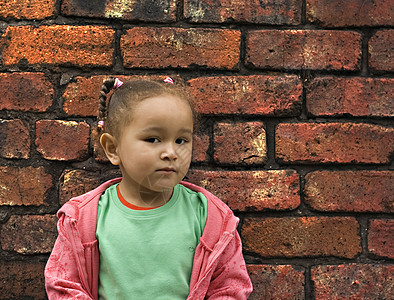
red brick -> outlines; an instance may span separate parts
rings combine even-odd
[[[207,68],[224,69],[237,69],[238,67],[240,52],[240,31],[236,30],[201,28],[188,28],[190,29],[162,27],[157,28],[147,27],[136,27],[128,30],[121,38],[120,45],[125,68],[162,68],[175,67],[186,68],[196,66]]]
[[[36,28],[31,26],[26,26],[8,27],[5,36],[4,48],[2,54],[2,62],[6,65],[13,65],[25,61],[29,64],[51,64],[85,66],[111,66],[113,62],[114,29],[104,26],[80,26],[58,25],[52,25],[50,26],[41,26]]]
[[[368,240],[368,248],[369,252],[373,254],[374,256],[385,257],[390,259],[394,259],[394,219],[377,219],[375,220],[371,220],[369,227]],[[391,196],[394,195],[392,192]]]
[[[49,253],[51,250],[57,236],[56,224],[57,220],[56,216],[52,215],[25,215],[23,216],[13,216],[2,226],[1,235],[1,241],[2,249],[6,251],[14,251],[23,254],[28,254]]]
[[[111,18],[134,21],[144,21],[165,22],[176,21],[176,0],[167,0],[153,1],[149,0],[129,1],[120,1],[112,0],[88,2],[76,0],[62,0],[62,14],[66,15],[87,17],[104,18]]]
[[[24,297],[29,297],[29,299],[34,299],[41,300],[47,299],[45,295],[44,276],[44,263],[21,261],[0,261],[0,299],[27,299]]]
[[[29,157],[30,149],[30,140],[29,129],[23,124],[21,120],[17,119],[13,120],[0,120],[0,157],[9,158],[21,158],[26,159]]]
[[[0,73],[0,89],[2,96],[2,100],[0,103],[0,110],[6,109],[7,110],[29,111],[44,112],[52,105],[52,99],[54,95],[53,85],[48,81],[43,73]]]
[[[64,100],[63,108],[67,115],[74,116],[74,115],[81,116],[97,116],[98,112],[98,96],[103,80],[110,76],[108,75],[96,75],[98,76],[84,77],[77,77],[67,86],[63,95]],[[118,78],[123,81],[138,79],[163,80],[168,76],[127,76],[119,75]],[[182,82],[179,76],[174,76],[172,77],[178,81]]]
[[[300,204],[299,187],[299,176],[295,171],[291,170],[250,171],[212,171],[190,170],[187,176],[188,180],[207,189],[229,205],[231,209],[242,211],[282,210],[289,210],[297,208]]]
[[[358,0],[337,1],[327,0],[306,0],[307,17],[308,21],[324,26],[333,27],[365,26],[390,26],[394,25],[393,19],[392,17],[394,13],[392,0],[376,0],[372,1]]]
[[[352,217],[285,217],[281,218],[245,218],[241,231],[244,249],[247,251],[256,253],[264,257],[304,257],[331,256],[345,258],[355,258],[361,251],[359,231],[359,225],[356,219]]]
[[[305,178],[305,202],[315,210],[324,211],[340,211],[363,212],[380,212],[387,213],[394,212],[394,204],[393,200],[394,190],[394,171],[315,171],[307,174]]]
[[[274,24],[278,25],[289,24],[297,25],[301,23],[301,10],[302,4],[300,0],[280,1],[265,0],[263,1],[249,1],[245,0],[241,1],[221,0],[217,1],[201,0],[203,1],[191,0],[184,0],[184,17],[188,19],[192,22],[218,23],[229,22],[244,22],[260,24]]]
[[[394,61],[393,57],[394,49],[394,30],[382,30],[377,32],[373,35],[369,41],[368,47],[369,51],[369,66],[372,70],[377,71],[394,71]]]
[[[300,115],[301,111],[302,84],[299,78],[291,75],[285,76],[273,76],[253,75],[251,76],[226,76],[206,77],[196,78],[188,81],[188,90],[194,100],[197,111],[202,114],[245,114],[275,116],[295,116]]]
[[[83,194],[99,186],[101,182],[101,177],[99,173],[95,172],[90,172],[82,170],[67,170],[63,172],[60,183],[59,192],[59,201],[62,206],[66,202],[72,198]]]
[[[47,191],[52,187],[52,176],[46,173],[43,167],[34,168],[30,166],[20,168],[3,166],[5,167],[0,167],[0,205],[20,206],[21,205],[37,205],[35,206],[44,205]]]
[[[306,104],[309,113],[315,116],[339,116],[344,115],[359,116],[382,117],[387,117],[394,116],[394,100],[391,93],[394,89],[394,79],[388,78],[367,78],[357,77],[353,78],[335,77],[318,77],[311,82],[307,88]]]
[[[246,39],[246,64],[257,68],[280,69],[313,69],[336,70],[359,70],[361,59],[361,36],[358,32],[346,31],[306,30],[257,30],[248,32]]]
[[[36,122],[36,142],[37,150],[41,153],[44,158],[51,160],[82,160],[86,158],[88,154],[89,134],[89,125],[83,122],[55,120],[41,120]]]
[[[263,122],[247,122],[243,123],[237,122],[239,123],[217,123],[214,127],[214,150],[215,148],[214,159],[219,163],[242,164],[263,164],[267,158],[266,151],[266,135]]]
[[[28,2],[20,0],[2,0],[0,3],[0,17],[5,18],[25,19],[32,20],[38,20],[47,18],[53,16],[56,12],[56,0],[29,0]]]
[[[348,264],[346,265],[338,265],[320,266],[312,267],[311,277],[314,282],[315,296],[315,300],[359,299],[391,299],[394,292],[393,288],[392,279],[394,275],[394,265],[388,265],[356,264]]]
[[[328,123],[324,124],[314,123],[282,123],[277,126],[276,133],[276,157],[280,160],[286,162],[315,163],[370,163],[381,164],[390,162],[390,155],[394,150],[394,146],[392,142],[394,138],[394,129],[376,125],[357,123]]]
[[[296,269],[290,265],[248,265],[247,267],[253,286],[253,291],[248,300],[273,299],[305,299],[304,293],[304,281],[305,271],[302,269]]]
[[[209,159],[207,153],[209,146],[209,136],[206,134],[202,133],[198,133],[193,135],[193,144],[192,161],[195,162],[203,162]]]

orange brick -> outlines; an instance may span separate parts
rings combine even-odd
[[[361,61],[361,36],[358,32],[346,31],[310,30],[257,30],[248,32],[246,39],[246,55],[245,60],[247,65],[257,68],[270,69],[300,69],[333,70],[359,70]]]
[[[120,45],[125,68],[166,68],[170,67],[179,68],[185,68],[197,66],[206,68],[223,69],[237,69],[238,67],[240,52],[240,31],[236,30],[199,28],[188,28],[190,29],[162,27],[157,28],[149,27],[136,27],[128,30],[121,38]]]
[[[280,161],[287,162],[312,163],[369,163],[382,164],[390,162],[390,154],[394,151],[394,145],[392,142],[394,138],[394,129],[383,126],[359,123],[282,123],[277,126],[276,133],[276,156]]]
[[[26,19],[31,20],[38,20],[53,16],[56,12],[56,0],[31,0],[27,1],[19,0],[2,0],[0,3],[0,16],[4,18]]]
[[[41,26],[36,28],[31,26],[27,26],[7,27],[2,58],[3,65],[13,65],[25,61],[29,64],[47,64],[72,65],[83,66],[87,65],[94,66],[111,66],[113,62],[114,29],[104,26],[80,26],[58,25],[52,25],[50,26]]]

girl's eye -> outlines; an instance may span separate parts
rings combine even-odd
[[[157,138],[149,138],[145,139],[146,142],[151,143],[158,143],[159,141],[159,139]]]
[[[175,143],[176,141],[176,143],[181,145],[187,142],[187,140],[183,138],[179,138],[177,139],[176,139]]]

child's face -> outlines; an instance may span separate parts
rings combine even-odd
[[[192,112],[188,103],[174,96],[168,95],[163,95],[156,97],[148,98],[137,104],[133,109],[131,123],[123,130],[118,142],[116,151],[119,158],[119,164],[122,174],[125,187],[134,189],[132,192],[144,193],[168,191],[181,181],[187,172],[191,161],[192,145],[193,119]]]

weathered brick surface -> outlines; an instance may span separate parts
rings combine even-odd
[[[253,286],[253,291],[248,300],[273,299],[298,299],[300,300],[305,299],[304,282],[305,271],[301,268],[297,268],[297,269],[290,265],[280,265],[276,266],[270,265],[248,265],[247,267]]]
[[[63,204],[72,198],[83,194],[99,186],[101,182],[100,175],[96,172],[90,172],[82,170],[65,170],[61,177],[59,189],[59,201],[61,205]]]
[[[297,69],[356,70],[360,70],[361,48],[361,36],[358,32],[346,31],[306,30],[256,30],[248,32],[246,39],[246,55],[245,60],[247,65],[257,68],[270,69]]]
[[[243,164],[263,164],[267,157],[266,150],[266,135],[263,122],[250,122],[240,123],[242,122],[233,123],[221,122],[214,125],[214,158],[218,163]]]
[[[394,293],[394,289],[392,281],[394,274],[394,265],[355,264],[348,264],[342,265],[318,266],[312,267],[312,280],[314,281],[315,295],[315,300],[359,299],[391,299]]]
[[[136,27],[128,30],[121,38],[120,45],[125,68],[164,68],[173,67],[185,68],[195,66],[218,69],[237,69],[239,61],[240,51],[240,32],[237,30],[219,29],[199,28],[188,28],[190,29],[163,27],[161,28],[147,27]]]
[[[209,137],[207,134],[201,133],[197,133],[193,135],[193,140],[192,161],[195,162],[203,162],[209,159],[207,152],[208,152],[209,144]]]
[[[340,116],[344,115],[376,117],[394,117],[394,98],[391,96],[394,89],[394,80],[390,78],[369,78],[355,77],[351,78],[326,76],[328,77],[317,77],[307,86],[306,101],[308,113],[317,116]]]
[[[394,34],[394,30],[382,30],[378,31],[370,38],[368,46],[369,52],[369,65],[372,70],[377,71],[393,71],[394,69]]]
[[[394,151],[394,146],[392,142],[394,138],[394,130],[383,126],[367,124],[345,123],[329,123],[325,124],[311,123],[282,123],[277,126],[276,133],[276,157],[280,160],[286,162],[315,163],[371,163],[380,164],[389,162],[390,154]]]
[[[47,18],[53,16],[56,12],[56,0],[29,0],[28,2],[20,0],[2,0],[0,3],[0,18],[12,18],[19,19],[38,20]]]
[[[280,1],[267,0],[259,1],[250,1],[246,0],[238,1],[224,0],[214,1],[204,0],[200,1],[194,0],[184,0],[184,16],[192,22],[222,23],[223,22],[245,22],[261,24],[295,24],[293,25],[300,24],[301,20],[301,12],[302,4],[300,0]]]
[[[54,215],[26,215],[22,216],[11,216],[9,220],[2,226],[1,235],[1,245],[3,250],[12,251],[23,254],[29,254],[48,253],[51,251],[57,235],[56,225],[57,219]]]
[[[393,4],[391,0],[377,0],[373,1],[353,0],[342,1],[322,0],[307,0],[306,3],[307,17],[308,21],[321,25],[331,27],[358,26],[393,26],[394,24],[393,14],[394,14]]]
[[[45,159],[52,160],[82,160],[86,158],[88,154],[89,134],[89,125],[83,122],[55,120],[41,120],[36,122],[36,143],[37,149]]]
[[[36,206],[45,204],[46,192],[51,188],[53,184],[51,175],[45,172],[45,168],[41,167],[35,168],[30,166],[18,168],[18,167],[5,166],[0,168],[0,205],[20,206],[21,205],[34,205]]]
[[[29,64],[49,64],[70,65],[83,66],[87,65],[96,66],[111,66],[113,62],[114,29],[106,26],[80,26],[58,25],[51,25],[49,26],[41,26],[36,28],[31,26],[13,26],[7,27],[4,40],[4,48],[2,54],[2,61],[4,65],[13,65],[22,62],[26,62]]]
[[[7,110],[30,111],[45,112],[52,104],[52,100],[54,93],[53,87],[52,85],[43,73],[26,73],[0,73],[0,91],[2,96],[0,104],[0,110]]]
[[[187,176],[188,180],[207,189],[229,205],[233,210],[248,211],[275,210],[288,210],[297,208],[300,204],[299,189],[299,176],[295,171],[291,170],[253,171],[214,171],[190,170]]]
[[[202,114],[245,114],[275,116],[298,116],[301,112],[301,101],[302,89],[301,80],[296,76],[289,75],[285,76],[274,76],[253,75],[249,76],[225,76],[203,77],[192,79],[188,81],[188,90],[194,100],[197,111]]]
[[[394,191],[394,171],[318,171],[309,173],[305,177],[305,201],[313,209],[321,211],[340,211],[363,212],[379,212],[390,213],[394,212],[394,203],[393,199]]]
[[[176,0],[165,0],[153,1],[149,0],[129,1],[121,1],[113,0],[88,2],[76,0],[64,0],[62,3],[61,10],[64,15],[89,17],[110,18],[137,21],[146,21],[163,22],[176,21]]]
[[[368,248],[369,252],[376,256],[389,258],[394,259],[394,219],[376,219],[370,221],[368,232]],[[392,192],[390,196],[394,195]]]
[[[14,120],[0,120],[0,157],[9,158],[21,158],[26,159],[29,157],[30,149],[30,140],[29,129],[24,125],[22,121],[18,119]]]
[[[356,219],[352,217],[284,217],[282,218],[245,218],[241,233],[245,250],[251,252],[256,253],[264,257],[300,257],[323,256],[332,256],[346,258],[355,258],[361,251],[359,231],[359,225]]]
[[[72,116],[97,116],[98,112],[98,96],[103,80],[104,80],[111,75],[96,75],[89,77],[83,77],[79,76],[74,78],[72,82],[68,84],[63,94],[64,101],[63,108],[67,115]],[[163,75],[141,76],[133,75],[135,76],[112,75],[123,81],[139,79],[164,80],[167,76]],[[180,76],[173,76],[173,78],[182,83]]]
[[[1,261],[0,266],[0,299],[26,299],[22,297],[30,297],[27,299],[46,299],[45,295],[44,278],[43,276],[45,263],[39,262],[9,261]]]

